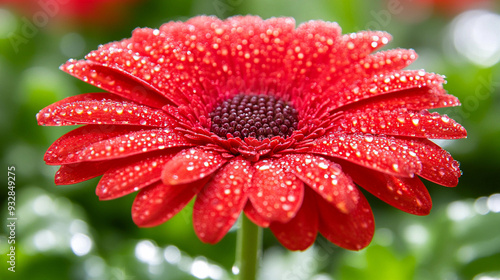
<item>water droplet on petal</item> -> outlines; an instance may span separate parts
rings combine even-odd
[[[328,164],[324,163],[325,162],[320,162],[318,165],[319,168],[327,170],[326,169],[328,168]]]
[[[392,165],[393,170],[397,172],[399,171],[399,165],[395,163]]]

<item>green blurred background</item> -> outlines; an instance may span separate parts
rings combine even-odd
[[[372,245],[359,252],[351,252],[337,247],[319,237],[315,245],[305,252],[288,252],[276,241],[269,230],[265,230],[261,279],[468,279],[483,280],[500,279],[500,194],[498,179],[500,169],[500,4],[493,1],[393,0],[315,1],[283,0],[258,0],[80,1],[72,0],[8,1],[0,0],[0,151],[3,173],[0,193],[2,225],[0,232],[0,279],[232,279],[236,233],[233,229],[218,245],[205,245],[196,238],[191,223],[192,204],[170,221],[158,227],[147,229],[136,228],[131,219],[130,210],[134,195],[100,203],[94,192],[98,179],[70,186],[55,186],[52,180],[57,167],[44,165],[43,155],[48,146],[71,127],[37,127],[34,115],[42,108],[67,96],[96,91],[93,87],[58,70],[58,66],[70,58],[81,58],[100,44],[129,37],[134,27],[158,27],[169,20],[184,20],[195,15],[208,14],[224,18],[238,14],[255,14],[266,18],[274,16],[293,16],[298,23],[313,19],[336,21],[342,26],[345,33],[368,29],[389,31],[394,37],[388,48],[415,48],[420,58],[409,68],[436,72],[447,76],[447,90],[461,99],[463,107],[440,110],[463,124],[468,130],[468,139],[453,141],[439,141],[460,163],[464,173],[457,188],[446,188],[426,182],[435,204],[430,216],[418,217],[404,213],[382,203],[371,195],[367,196],[374,210],[377,230]],[[8,271],[8,188],[7,169],[15,165],[16,185],[16,273]],[[87,2],[82,7],[72,2]]]

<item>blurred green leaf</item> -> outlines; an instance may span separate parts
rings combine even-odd
[[[344,259],[342,264],[339,269],[339,279],[368,279],[373,280],[402,279],[413,279],[415,271],[416,263],[415,258],[411,256],[407,256],[402,258],[397,256],[396,252],[390,247],[385,247],[378,245],[373,245],[358,253],[352,253]]]

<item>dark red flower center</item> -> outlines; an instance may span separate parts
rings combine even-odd
[[[252,137],[261,140],[278,136],[285,138],[291,135],[296,128],[298,123],[296,110],[288,103],[274,96],[262,95],[239,94],[232,98],[221,103],[209,114],[212,121],[211,131],[221,137],[226,139],[228,134],[241,139],[248,137]]]

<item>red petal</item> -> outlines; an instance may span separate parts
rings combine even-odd
[[[153,64],[153,69],[160,65],[169,65],[169,67],[160,67],[151,82],[165,91],[176,97],[175,104],[185,104],[203,111],[207,105],[212,106],[214,101],[218,98],[221,92],[228,93],[224,88],[219,91],[220,87],[227,85],[227,75],[231,65],[230,61],[231,57],[224,45],[232,43],[227,38],[223,39],[215,31],[225,30],[225,25],[220,19],[213,17],[201,16],[190,19],[187,23],[177,22],[170,22],[161,26],[159,30],[143,29],[136,29],[133,34],[133,49],[142,56],[146,56]],[[220,53],[224,51],[224,56]],[[148,42],[148,44],[141,43]]]
[[[316,199],[320,216],[319,230],[322,235],[331,242],[346,249],[353,250],[360,250],[367,246],[371,242],[374,232],[374,218],[370,207],[365,197],[361,195],[355,210],[347,214],[341,212],[335,207],[316,194]]]
[[[108,200],[117,198],[139,190],[156,182],[161,180],[161,174],[164,164],[174,156],[166,153],[166,155],[158,155],[139,160],[129,163],[121,164],[117,167],[111,169],[106,172],[99,182],[96,189],[96,193],[101,200]]]
[[[105,45],[89,55],[87,59],[106,65],[113,65],[146,81],[155,88],[162,90],[166,96],[177,104],[197,102],[206,99],[207,95],[232,94],[232,91],[253,90],[262,84],[265,79],[272,80],[269,76],[280,77],[284,72],[281,61],[286,51],[284,47],[293,33],[294,23],[292,19],[275,18],[267,20],[252,16],[234,17],[222,21],[214,17],[194,17],[185,23],[177,22],[170,22],[163,25],[157,30],[147,28],[134,30],[132,38]],[[235,51],[235,45],[239,45],[239,51]],[[168,67],[159,67],[159,65],[168,65]]]
[[[301,154],[288,155],[283,157],[282,161],[286,162],[290,167],[289,171],[295,175],[319,194],[326,200],[337,207],[342,213],[348,213],[356,207],[359,196],[359,192],[350,178],[343,173],[341,167],[337,164],[318,156]]]
[[[437,108],[459,106],[460,104],[459,100],[455,96],[447,94],[445,90],[441,88],[432,88],[425,87],[419,88],[405,90],[377,96],[353,103],[343,108],[343,110],[364,110],[368,109],[381,110],[396,110],[401,108],[405,108],[411,110],[433,109]]]
[[[362,32],[346,34],[342,36],[340,46],[340,50],[344,52],[348,55],[351,60],[359,60],[365,57],[369,54],[378,49],[383,47],[387,44],[392,40],[392,36],[386,32],[378,31],[360,31]]]
[[[340,76],[332,86],[328,79],[325,84],[328,86],[328,92],[340,92],[363,79],[377,75],[401,70],[409,65],[416,60],[417,56],[416,52],[414,50],[402,49],[394,49],[392,50],[382,51],[365,57],[355,63],[349,64],[346,69],[342,69],[341,78]]]
[[[145,159],[157,156],[162,156],[163,152],[154,153],[148,153],[144,155],[142,154],[125,158],[110,160],[97,161],[87,162],[81,162],[69,164],[62,165],[56,173],[55,177],[55,181],[56,185],[63,185],[74,184],[91,179],[98,176],[103,175],[105,172],[114,167],[121,166],[134,163]]]
[[[168,99],[162,96],[160,91],[134,75],[134,73],[128,73],[114,66],[105,66],[101,64],[85,60],[74,61],[76,60],[70,60],[59,68],[64,71],[81,80],[117,95],[124,97],[135,102],[156,108],[160,108],[165,105],[170,103]],[[125,65],[126,61],[122,61],[121,66]]]
[[[422,167],[416,154],[409,151],[408,147],[409,143],[405,140],[392,137],[352,134],[336,133],[332,133],[314,141],[311,152],[317,154],[340,158],[359,165],[393,175],[409,177],[420,171]]]
[[[238,218],[247,201],[247,190],[251,182],[253,172],[253,168],[249,162],[243,159],[240,158],[232,160],[218,171],[212,179],[198,195],[195,201],[193,212],[193,223],[194,229],[198,237],[204,242],[214,244],[221,240]]]
[[[444,80],[441,76],[431,73],[427,73],[421,70],[419,71],[413,70],[411,71],[402,71],[394,73],[388,73],[375,76],[370,79],[363,79],[349,87],[348,90],[340,91],[341,92],[332,91],[331,93],[332,107],[338,109],[343,106],[366,99],[381,95],[388,94],[392,92],[398,92],[407,89],[426,87],[442,89],[442,84]]]
[[[219,153],[199,148],[192,148],[183,150],[174,156],[164,167],[161,178],[165,184],[173,185],[184,184],[199,180],[211,174],[220,168],[227,160],[222,157]]]
[[[108,93],[90,93],[67,98],[57,102],[41,110],[37,115],[38,125],[53,125],[58,126],[65,125],[88,124],[137,125],[146,126],[169,127],[174,126],[175,121],[163,111],[129,101]]]
[[[79,161],[78,156],[79,152],[89,145],[124,134],[131,131],[141,129],[141,127],[128,127],[109,125],[88,125],[72,130],[55,141],[49,148],[45,154],[44,159],[47,164],[56,165],[71,163]]]
[[[182,72],[181,68],[172,64],[171,57],[177,57],[184,56],[184,60],[182,64],[186,66],[188,61],[186,61],[187,55],[182,49],[180,45],[183,39],[179,38],[177,42],[171,40],[171,34],[158,36],[159,31],[149,28],[138,28],[133,31],[132,37],[100,46],[98,50],[90,52],[86,57],[88,62],[107,68],[112,69],[123,74],[132,76],[145,87],[143,91],[150,90],[165,98],[169,103],[179,105],[177,93],[180,93],[175,87],[171,80],[173,73]],[[162,67],[162,65],[168,65],[168,67]]]
[[[269,227],[270,223],[269,219],[262,217],[252,205],[250,201],[248,201],[245,206],[244,211],[245,215],[254,223],[259,226],[265,228]]]
[[[86,143],[84,147],[78,147],[78,149],[68,149],[70,150],[60,149],[57,153],[59,157],[56,164],[62,164],[86,161],[91,161],[120,158],[152,151],[162,150],[167,148],[192,146],[193,144],[189,142],[183,137],[173,130],[164,128],[166,129],[155,129],[132,131],[121,130],[121,135],[91,143]],[[83,133],[80,137],[86,137]]]
[[[319,221],[317,208],[314,195],[306,188],[305,193],[304,200],[296,216],[286,223],[273,222],[270,226],[271,230],[281,244],[289,250],[305,250],[313,244],[316,238],[318,230],[318,225]]]
[[[294,175],[285,171],[278,160],[262,160],[254,164],[255,171],[251,186],[248,191],[249,198],[253,206],[257,211],[257,213],[270,221],[278,221],[283,223],[287,222],[295,216],[302,202],[304,189],[303,183]]]
[[[370,31],[348,34],[340,36],[340,27],[335,23],[312,21],[300,25],[295,32],[295,39],[289,47],[287,60],[290,61],[290,65],[285,65],[284,69],[288,69],[293,74],[292,78],[288,80],[295,85],[294,88],[305,88],[305,90],[300,90],[292,96],[296,103],[304,102],[308,103],[312,102],[311,97],[318,96],[324,95],[325,100],[333,92],[338,92],[342,89],[346,88],[346,85],[341,84],[353,64],[357,64],[359,60],[365,57],[370,53],[386,44],[390,41],[391,36],[384,32]],[[312,105],[306,104],[297,106],[306,108],[311,106],[317,107],[316,103]],[[332,90],[331,91],[332,85],[339,87]],[[302,102],[297,102],[298,98]],[[312,85],[314,89],[310,88]]]
[[[74,184],[85,181],[104,174],[106,171],[114,166],[118,163],[115,161],[100,161],[98,162],[82,162],[71,164],[62,165],[56,173],[55,176],[55,185],[65,185]]]
[[[343,163],[342,166],[345,172],[351,176],[356,183],[380,199],[394,207],[411,214],[418,215],[428,215],[432,207],[432,203],[431,198],[426,187],[417,177],[413,178],[406,178],[393,176],[374,171],[363,167],[348,163]]]
[[[182,45],[186,38],[186,34],[181,38],[175,38],[175,31],[168,34],[160,34],[159,30],[155,30],[148,28],[137,28],[133,33],[131,38],[125,39],[119,42],[110,43],[99,47],[99,49],[90,53],[86,57],[87,61],[92,65],[101,65],[102,68],[106,68],[125,75],[133,76],[144,87],[143,92],[152,92],[164,97],[163,105],[170,104],[175,104],[177,105],[189,103],[189,100],[183,99],[183,90],[187,93],[198,92],[203,90],[200,88],[192,88],[197,86],[198,76],[193,76],[187,68],[192,68],[195,57],[193,53],[189,53]],[[176,22],[172,25],[183,26],[187,29],[189,25]],[[202,66],[201,60],[197,60],[195,65]],[[103,70],[97,69],[98,76]]]
[[[170,219],[186,206],[193,197],[203,188],[207,181],[207,179],[186,184],[173,186],[165,185],[160,182],[154,184],[141,190],[136,197],[133,203],[132,210],[132,219],[139,227],[151,227],[159,225]]]
[[[62,105],[80,101],[104,100],[113,101],[130,101],[126,99],[110,93],[104,92],[96,92],[94,93],[86,93],[68,97],[58,101],[50,105],[43,109],[42,110],[53,107],[57,107]]]
[[[353,83],[344,84],[344,78],[350,79],[350,72],[353,72],[352,66],[358,64],[371,53],[387,44],[392,38],[390,34],[379,31],[361,31],[363,32],[347,34],[341,36],[340,41],[329,53],[329,58],[324,60],[325,66],[317,69],[320,74],[314,81],[319,83],[325,92],[338,92],[345,88]],[[358,79],[363,78],[363,75],[356,75]],[[316,40],[313,41],[317,44]]]
[[[339,65],[348,63],[349,59],[338,54],[342,49],[339,45],[342,39],[341,34],[341,29],[337,23],[318,21],[311,21],[300,24],[294,32],[294,39],[288,47],[284,69],[289,69],[287,74],[291,76],[289,80],[300,86],[306,77],[316,80],[315,78],[327,69],[334,69],[331,64]]]
[[[435,183],[448,187],[455,187],[458,183],[458,179],[461,175],[458,161],[457,163],[448,152],[429,140],[425,139],[408,139],[408,144],[409,150],[416,153],[422,164],[422,169],[417,174],[426,179]]]
[[[287,76],[282,63],[286,60],[287,46],[291,40],[294,32],[295,22],[294,18],[272,18],[267,20],[263,20],[259,17],[253,16],[238,16],[229,18],[225,22],[225,29],[223,33],[216,36],[223,40],[221,48],[227,50],[231,56],[229,67],[226,72],[231,78],[231,74],[238,76],[245,84],[243,88],[245,91],[252,92],[262,91],[262,88],[273,91],[276,95],[281,95],[284,91],[279,89],[287,86],[285,82],[279,83]],[[231,38],[229,41],[225,38]],[[238,49],[234,50],[237,45]],[[274,89],[268,89],[270,87]]]
[[[366,133],[429,138],[438,139],[451,139],[464,138],[467,134],[465,129],[459,124],[445,115],[443,116],[437,113],[430,113],[427,111],[415,112],[402,109],[378,111],[369,109],[364,111],[348,112],[343,113],[343,118],[337,121],[333,126],[340,127],[346,132],[351,133]]]
[[[368,56],[360,60],[358,64],[356,64],[355,68],[362,68],[354,72],[363,72],[363,76],[371,76],[373,75],[401,70],[408,66],[417,59],[417,54],[414,50],[410,49],[394,49],[390,50],[382,51]],[[353,72],[353,78],[355,75]]]

